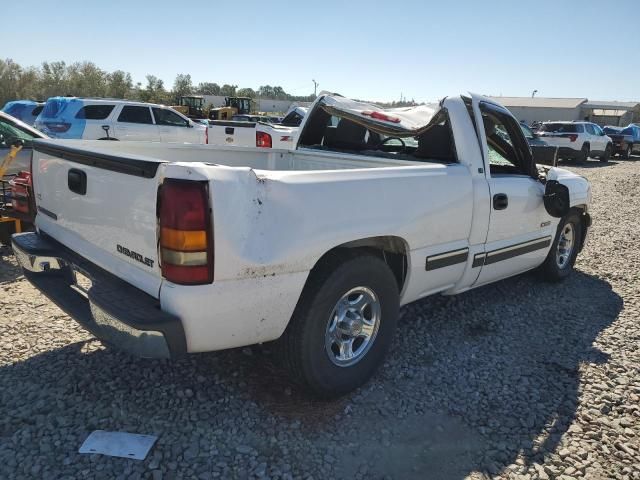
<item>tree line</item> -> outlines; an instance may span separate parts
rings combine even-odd
[[[196,94],[201,95],[244,96],[254,98],[261,97],[294,101],[314,101],[314,95],[296,96],[286,93],[282,87],[266,85],[260,87],[256,90],[236,85],[203,82],[193,86],[190,74],[177,74],[172,88],[168,89],[162,80],[153,75],[147,75],[145,85],[141,82],[134,82],[130,73],[120,70],[108,72],[98,67],[95,63],[86,61],[68,64],[63,61],[44,62],[39,66],[24,67],[10,59],[0,59],[0,107],[8,101],[19,99],[44,100],[53,96],[66,96],[103,97],[123,98],[161,104],[174,104],[180,96]]]

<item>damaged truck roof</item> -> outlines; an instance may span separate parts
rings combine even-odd
[[[373,104],[351,100],[334,94],[325,94],[319,102],[319,106],[331,115],[347,119],[364,126],[370,130],[381,134],[402,137],[418,136],[439,121],[442,105],[436,103],[419,105],[412,107],[405,107],[385,109]]]

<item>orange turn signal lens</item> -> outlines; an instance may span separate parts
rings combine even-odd
[[[196,230],[192,231],[186,230],[179,230],[166,227],[162,227],[161,232],[161,246],[169,249],[181,251],[198,251],[207,250],[207,238],[206,231],[202,230]]]

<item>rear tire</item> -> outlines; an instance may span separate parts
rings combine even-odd
[[[630,159],[631,157],[632,151],[632,147],[631,145],[627,145],[627,146],[622,156],[623,156],[624,159]]]
[[[582,239],[582,225],[580,217],[576,211],[572,210],[564,217],[560,220],[555,237],[548,254],[544,262],[540,267],[540,272],[544,281],[557,282],[564,280],[572,271],[575,263]]]
[[[590,152],[590,148],[588,144],[583,144],[581,151],[578,157],[577,158],[577,162],[580,164],[586,161],[589,157]]]
[[[611,145],[607,145],[605,150],[604,154],[599,157],[600,161],[604,163],[607,163],[611,156],[612,149]]]
[[[355,389],[366,382],[381,364],[390,345],[396,328],[399,306],[398,284],[391,270],[380,257],[367,253],[355,253],[347,251],[324,262],[312,271],[289,324],[279,343],[281,358],[298,382],[318,396],[326,398],[337,397]],[[370,306],[361,306],[368,300]]]

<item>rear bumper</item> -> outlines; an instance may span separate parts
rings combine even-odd
[[[29,281],[81,325],[106,344],[144,358],[165,358],[181,356],[187,352],[184,330],[180,318],[161,310],[159,301],[85,259],[49,237],[31,232],[12,236],[12,246],[16,257]],[[78,283],[76,271],[92,280],[88,288]]]
[[[576,149],[569,147],[558,147],[558,156],[561,157],[565,158],[569,157],[570,158],[574,158],[578,157],[581,153],[581,149]]]

